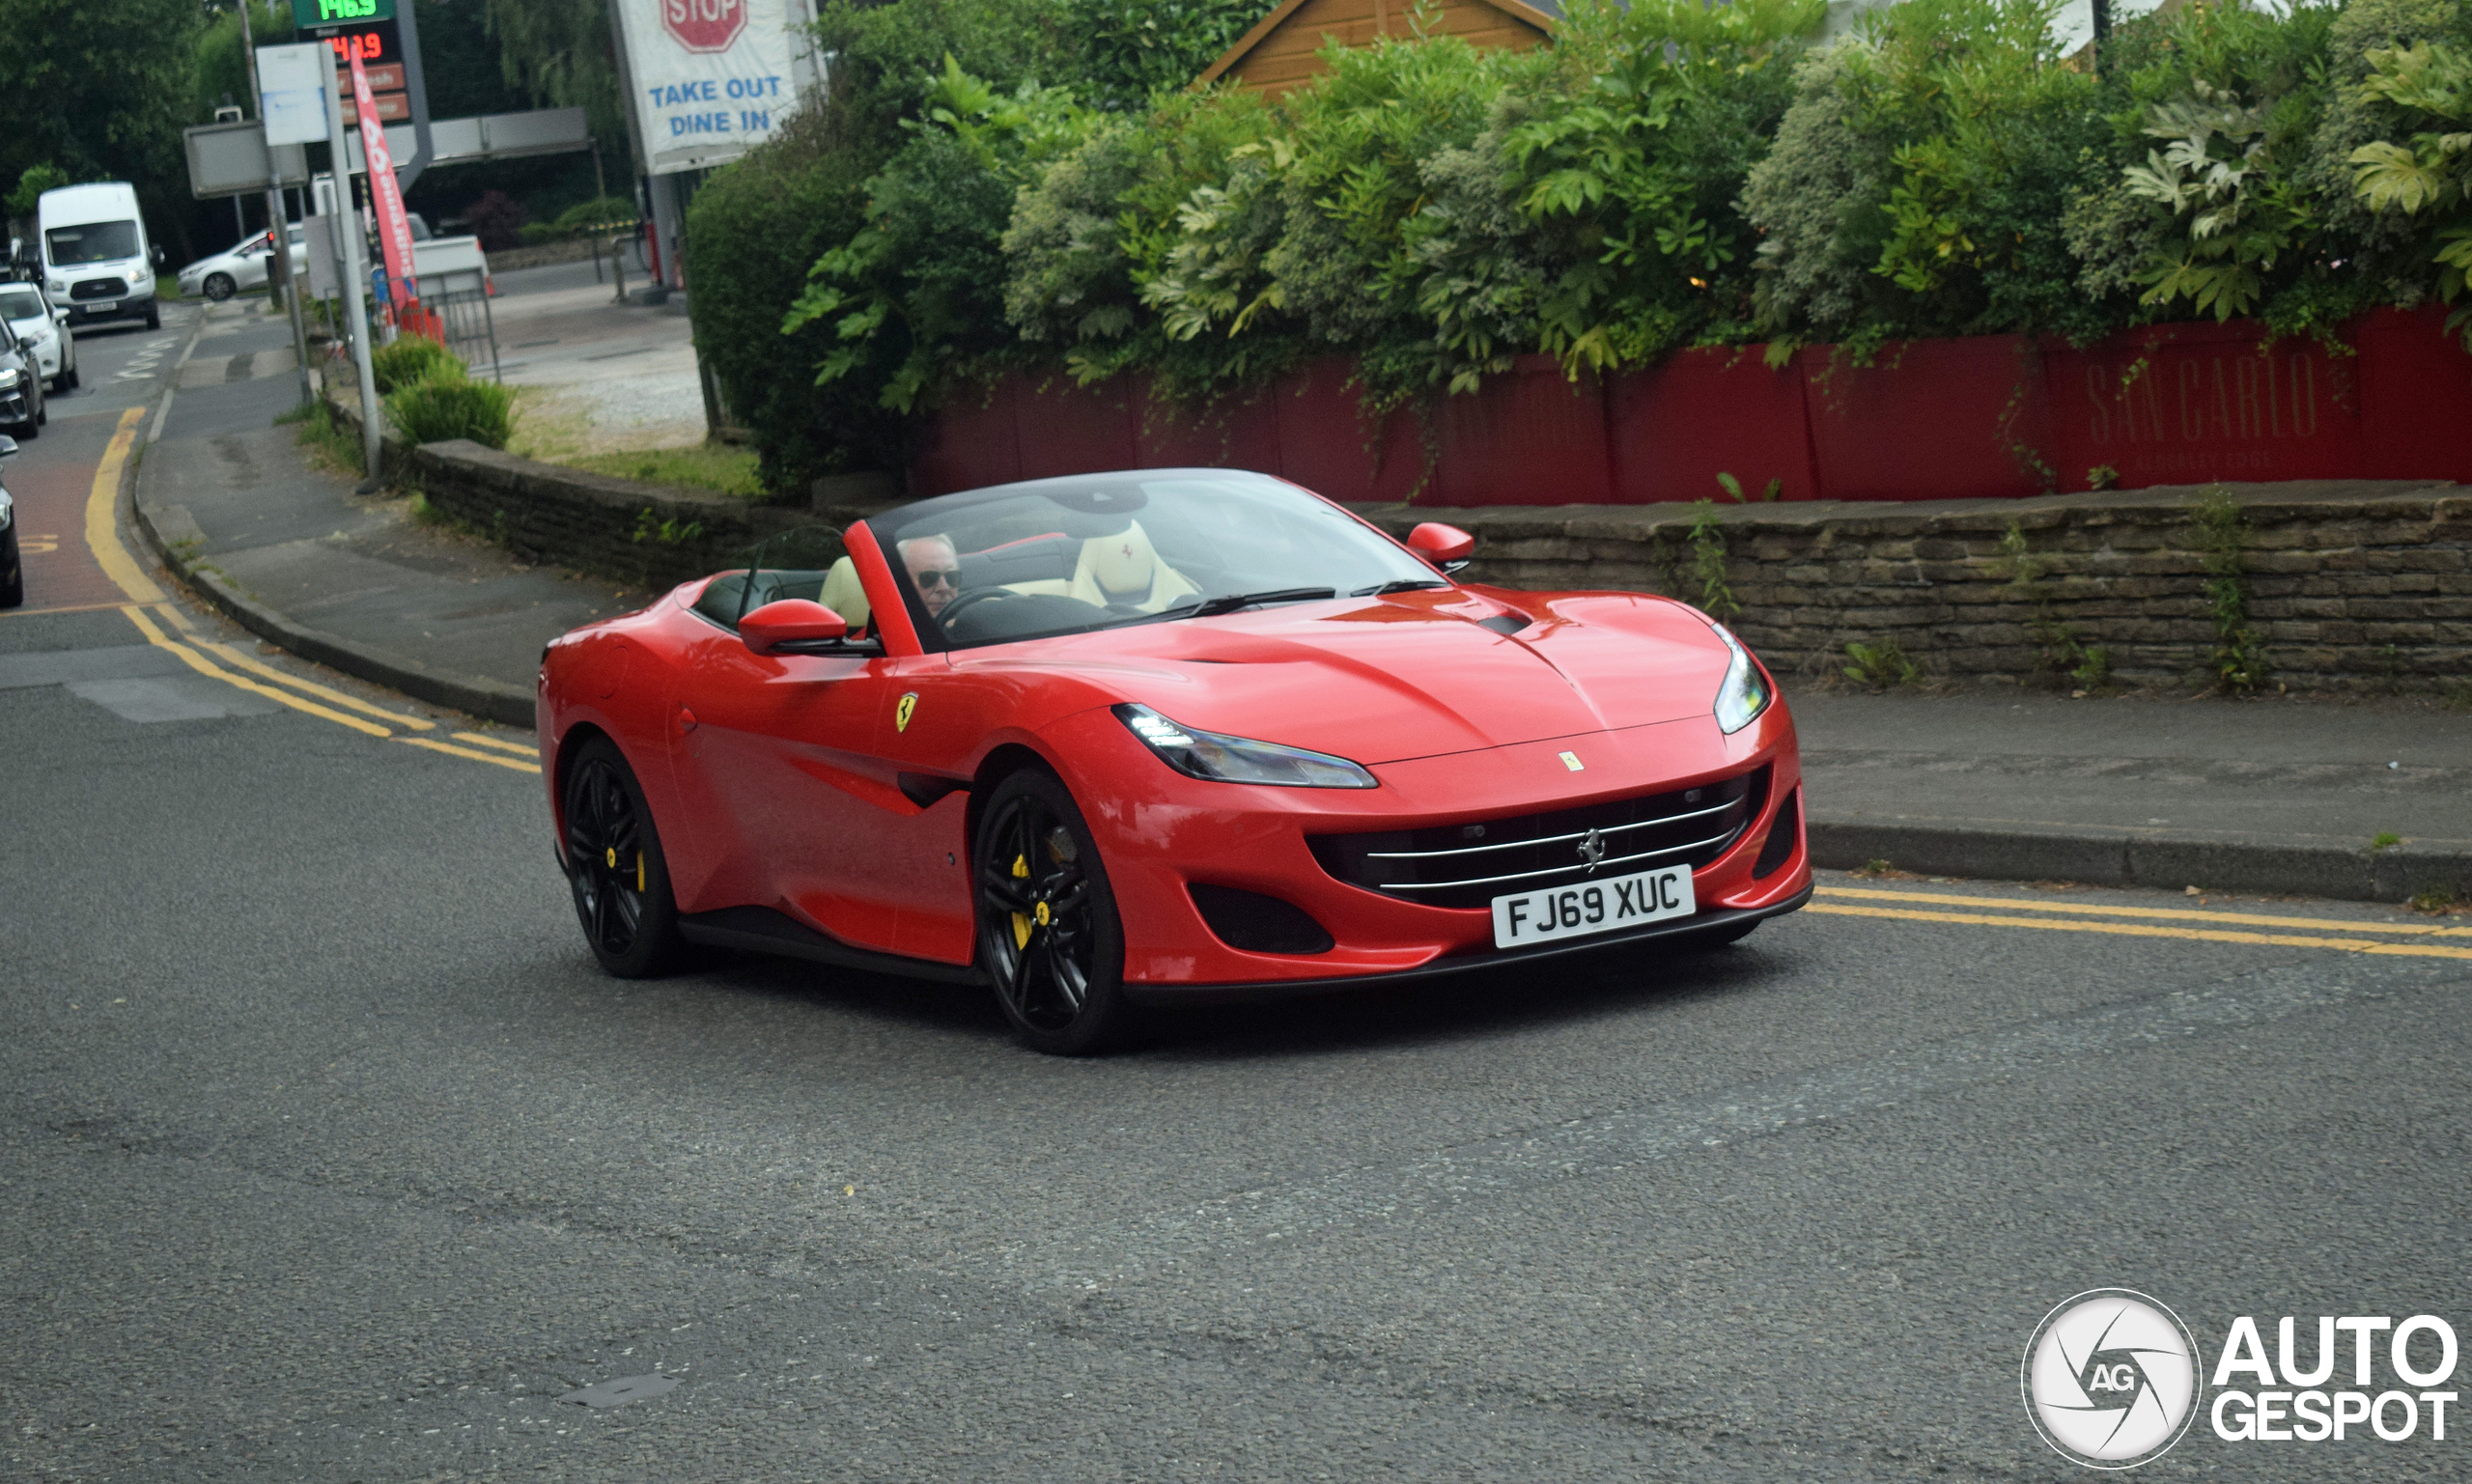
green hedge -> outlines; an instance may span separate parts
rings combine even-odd
[[[1638,0],[1627,9],[1576,0],[1549,47],[1480,54],[1447,35],[1326,51],[1329,74],[1275,103],[1230,89],[1139,93],[1134,70],[1022,0],[897,0],[882,7],[829,6],[823,31],[847,60],[832,98],[787,140],[715,177],[689,214],[701,315],[725,300],[706,347],[764,449],[768,476],[896,460],[894,417],[1019,366],[1096,379],[1140,371],[1176,395],[1261,382],[1317,352],[1356,356],[1368,399],[1384,405],[1469,389],[1524,352],[1556,354],[1574,374],[1645,366],[1686,345],[1834,343],[1864,358],[1889,340],[2001,332],[2095,338],[2145,322],[2256,316],[2280,333],[2327,335],[2370,307],[2460,298],[2472,251],[2472,8],[2458,0],[2300,1],[2286,13],[2201,3],[2120,25],[2096,70],[2056,49],[2047,0],[1913,0],[1868,14],[1855,37],[1819,44],[1820,0]]]

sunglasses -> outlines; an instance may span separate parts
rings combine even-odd
[[[921,588],[935,586],[957,586],[961,572],[958,568],[948,569],[922,569],[913,574],[914,579]]]

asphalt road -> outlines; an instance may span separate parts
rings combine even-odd
[[[586,954],[553,866],[540,783],[497,734],[275,658],[175,598],[137,602],[80,522],[128,399],[53,428],[6,471],[59,540],[35,561],[30,610],[0,619],[0,1478],[86,1480],[1698,1479],[2085,1478],[2037,1440],[2019,1399],[2019,1354],[2047,1309],[2086,1288],[2129,1286],[2173,1305],[2210,1365],[2234,1316],[2342,1315],[2440,1315],[2468,1330],[2465,1077],[2472,937],[2373,907],[1829,877],[1813,908],[1701,960],[1602,963],[1447,989],[1194,1015],[1129,1055],[1074,1063],[1020,1051],[981,994],[734,959],[654,985],[604,979]],[[2149,1478],[2460,1479],[2464,1442],[2228,1443],[2199,1423]],[[658,1374],[674,1387],[608,1410],[557,1401],[586,1384]],[[137,362],[144,336],[88,340],[90,386]]]

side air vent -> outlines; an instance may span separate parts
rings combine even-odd
[[[1783,867],[1793,854],[1800,832],[1799,805],[1801,793],[1798,787],[1782,802],[1754,867],[1755,880],[1767,878]]]
[[[1226,944],[1241,951],[1288,955],[1309,955],[1327,952],[1334,946],[1334,938],[1318,922],[1296,906],[1274,897],[1241,889],[1208,884],[1194,884],[1189,887],[1192,898],[1212,932]]]

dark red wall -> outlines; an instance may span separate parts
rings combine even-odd
[[[1784,499],[1896,500],[2015,496],[2090,488],[2093,470],[2108,467],[2119,487],[2337,477],[2472,481],[2472,360],[2431,309],[2373,313],[2333,351],[2312,339],[2272,341],[2253,322],[2146,327],[2084,350],[2009,335],[1892,344],[1868,367],[1855,367],[1825,348],[1806,348],[1772,369],[1759,347],[1684,350],[1651,371],[1572,382],[1549,357],[1527,356],[1473,395],[1444,398],[1427,424],[1414,409],[1367,419],[1344,359],[1319,362],[1271,387],[1195,408],[1168,403],[1131,379],[1082,389],[1063,378],[1013,377],[923,421],[910,486],[919,495],[1041,476],[1138,466],[1223,465],[1275,473],[1337,499],[1456,506],[1639,503],[1721,496],[1717,473],[1731,473],[1753,498],[1775,479]]]

